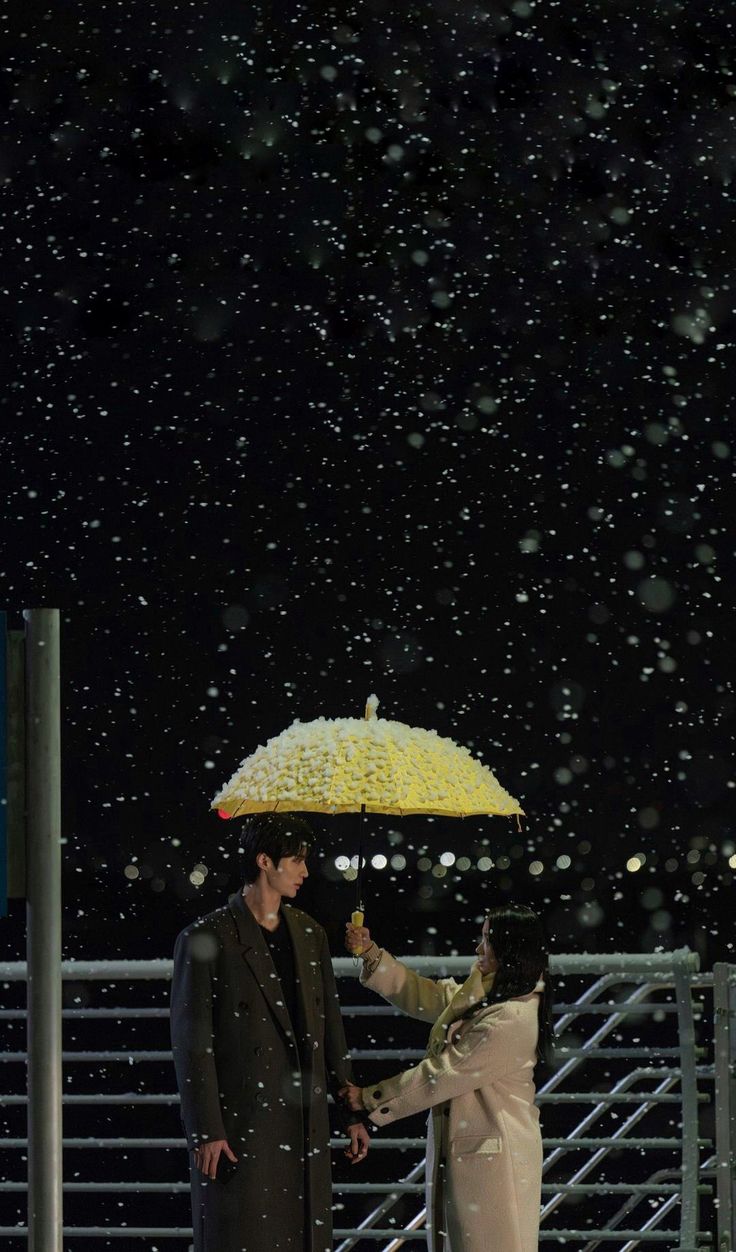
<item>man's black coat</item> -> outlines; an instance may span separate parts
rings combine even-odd
[[[171,1001],[171,1033],[183,1121],[190,1150],[207,1140],[226,1139],[240,1163],[229,1181],[206,1182],[192,1164],[192,1198],[195,1252],[332,1252],[330,1133],[326,1091],[336,1097],[339,1087],[353,1080],[325,930],[309,916],[294,907],[281,907],[281,917],[292,938],[302,1021],[292,1024],[280,995],[280,985],[264,935],[240,893],[235,893],[225,906],[188,927],[177,937]]]

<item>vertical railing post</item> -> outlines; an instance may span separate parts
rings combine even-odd
[[[8,904],[8,814],[9,810],[7,778],[8,772],[8,713],[9,709],[8,686],[7,614],[0,609],[0,918],[6,916]]]
[[[714,1029],[716,1152],[717,1220],[718,1252],[733,1252],[736,1248],[736,967],[717,962],[714,966]]]
[[[681,958],[675,961],[674,980],[678,1011],[678,1026],[680,1057],[682,1127],[681,1131],[682,1147],[682,1184],[680,1234],[677,1252],[697,1252],[697,1233],[699,1206],[698,1180],[699,1170],[698,1120],[698,1098],[696,1064],[696,1047],[690,973],[686,962]]]
[[[21,630],[9,630],[7,638],[7,835],[8,839],[7,880],[8,897],[26,899],[26,818],[25,778],[26,762],[25,706],[25,632]]]
[[[27,933],[28,1085],[28,1252],[62,1252],[63,1217],[62,1204],[62,1114],[61,1029],[62,989],[61,966],[61,869],[59,611],[51,609],[26,610],[26,642],[27,858],[26,863]]]

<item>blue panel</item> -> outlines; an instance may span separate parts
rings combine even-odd
[[[7,783],[7,721],[8,711],[7,688],[7,614],[0,610],[0,918],[7,915],[8,832]]]

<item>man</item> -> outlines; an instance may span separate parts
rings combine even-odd
[[[171,1001],[172,1045],[191,1164],[194,1252],[332,1252],[330,1137],[327,1090],[337,1099],[339,1090],[353,1081],[325,930],[311,917],[283,901],[293,900],[308,874],[306,860],[312,835],[308,823],[292,814],[265,813],[247,819],[241,840],[244,889],[230,896],[228,904],[188,927],[177,937]],[[364,1123],[339,1104],[337,1109],[351,1140],[345,1152],[354,1165],[365,1158],[369,1140]]]

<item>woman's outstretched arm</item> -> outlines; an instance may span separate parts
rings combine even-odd
[[[457,1041],[451,1041],[439,1055],[427,1057],[416,1066],[386,1080],[380,1080],[373,1085],[362,1089],[361,1102],[375,1124],[383,1126],[489,1084],[508,1070],[514,1023],[505,1012],[505,1006],[500,1005],[483,1014]]]
[[[362,947],[361,958],[363,962],[360,978],[361,984],[376,992],[409,1016],[431,1023],[437,1019],[458,990],[458,984],[451,978],[437,981],[420,976],[375,943],[371,938],[368,928],[347,925],[346,946],[350,952]]]

